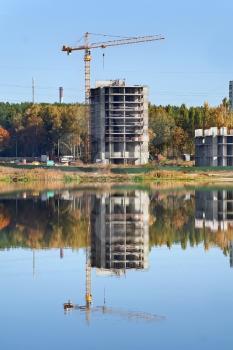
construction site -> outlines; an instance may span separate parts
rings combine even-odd
[[[99,48],[104,49],[108,47],[135,44],[159,40],[163,40],[164,36],[158,35],[131,37],[122,37],[120,39],[94,43],[89,43],[91,33],[84,33],[84,44],[76,47],[63,46],[62,50],[69,55],[74,51],[84,51],[85,77],[85,103],[88,107],[87,109],[88,137],[86,148],[86,158],[88,162],[107,164],[127,164],[138,165],[148,163],[149,156],[148,147],[148,87],[140,85],[127,85],[124,80],[119,80],[101,81],[97,82],[95,88],[91,89],[91,50]]]

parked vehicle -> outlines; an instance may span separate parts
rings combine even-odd
[[[41,155],[41,162],[45,163],[49,160],[49,156],[47,155]]]
[[[74,157],[69,155],[64,155],[66,156],[62,156],[60,159],[60,162],[63,163],[69,163],[75,160],[75,158]]]

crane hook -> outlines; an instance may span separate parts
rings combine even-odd
[[[103,51],[103,71],[105,67],[105,53]]]

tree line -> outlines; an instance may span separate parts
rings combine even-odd
[[[78,104],[61,105],[57,104],[36,104],[26,103],[18,104],[0,103],[0,152],[1,156],[19,156],[35,157],[43,154],[47,154],[53,157],[59,154],[73,154],[78,158],[82,159],[84,156],[84,146],[87,141],[87,127],[85,106]]]
[[[83,160],[85,157],[85,145],[87,142],[87,117],[85,105],[79,104],[40,104],[24,103],[18,104],[0,103],[0,156],[30,156],[35,157],[43,154],[47,154],[53,157],[59,154],[72,154]],[[184,153],[194,153],[194,130],[200,128],[208,128],[212,126],[233,128],[233,114],[230,110],[228,101],[225,98],[220,105],[216,107],[210,107],[206,102],[203,106],[197,107],[188,107],[184,104],[180,106],[161,106],[149,105],[149,144],[150,158],[153,159],[159,155],[167,157],[179,157]]]
[[[184,153],[194,153],[194,133],[195,129],[204,129],[212,127],[220,127],[224,126],[228,128],[233,128],[233,114],[230,110],[228,100],[225,98],[219,106],[215,107],[210,107],[206,101],[203,106],[197,107],[187,107],[184,103],[180,106],[158,106],[150,105],[149,112],[150,156],[151,154],[152,159],[154,155],[161,154],[165,156],[178,157]]]
[[[38,249],[41,248],[58,248],[71,247],[77,249],[86,247],[88,226],[88,217],[86,211],[78,209],[73,210],[69,202],[55,198],[45,201],[39,201],[38,198],[23,200],[17,200],[17,205],[15,199],[7,200],[1,200],[0,205],[0,249],[6,249],[14,247],[21,247]]]

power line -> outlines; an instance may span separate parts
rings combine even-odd
[[[30,89],[33,87],[30,85],[23,85],[15,84],[11,84],[5,83],[7,84],[0,84],[0,87],[10,87],[26,89]],[[38,89],[56,89],[58,88],[58,84],[57,86],[41,86],[39,85],[35,87]],[[79,88],[69,87],[64,88],[67,90],[72,90],[77,91],[78,89]]]
[[[31,89],[31,85],[10,84],[8,84],[10,83],[2,83],[1,82],[0,87],[12,87],[26,89]],[[192,90],[188,90],[189,93],[211,93],[214,91],[216,92],[220,91],[219,92],[223,91],[220,85],[220,87],[207,90],[208,91]],[[38,85],[37,84],[37,89],[49,89],[53,90],[58,88],[58,85],[54,86]],[[168,90],[158,89],[157,92],[162,93],[174,93],[174,90]],[[79,88],[71,87],[63,87],[67,90],[70,90],[77,91],[78,89]],[[187,89],[185,89],[185,92],[187,92]],[[182,90],[179,90],[179,92],[181,91],[182,93]],[[177,89],[176,91],[178,91]]]

